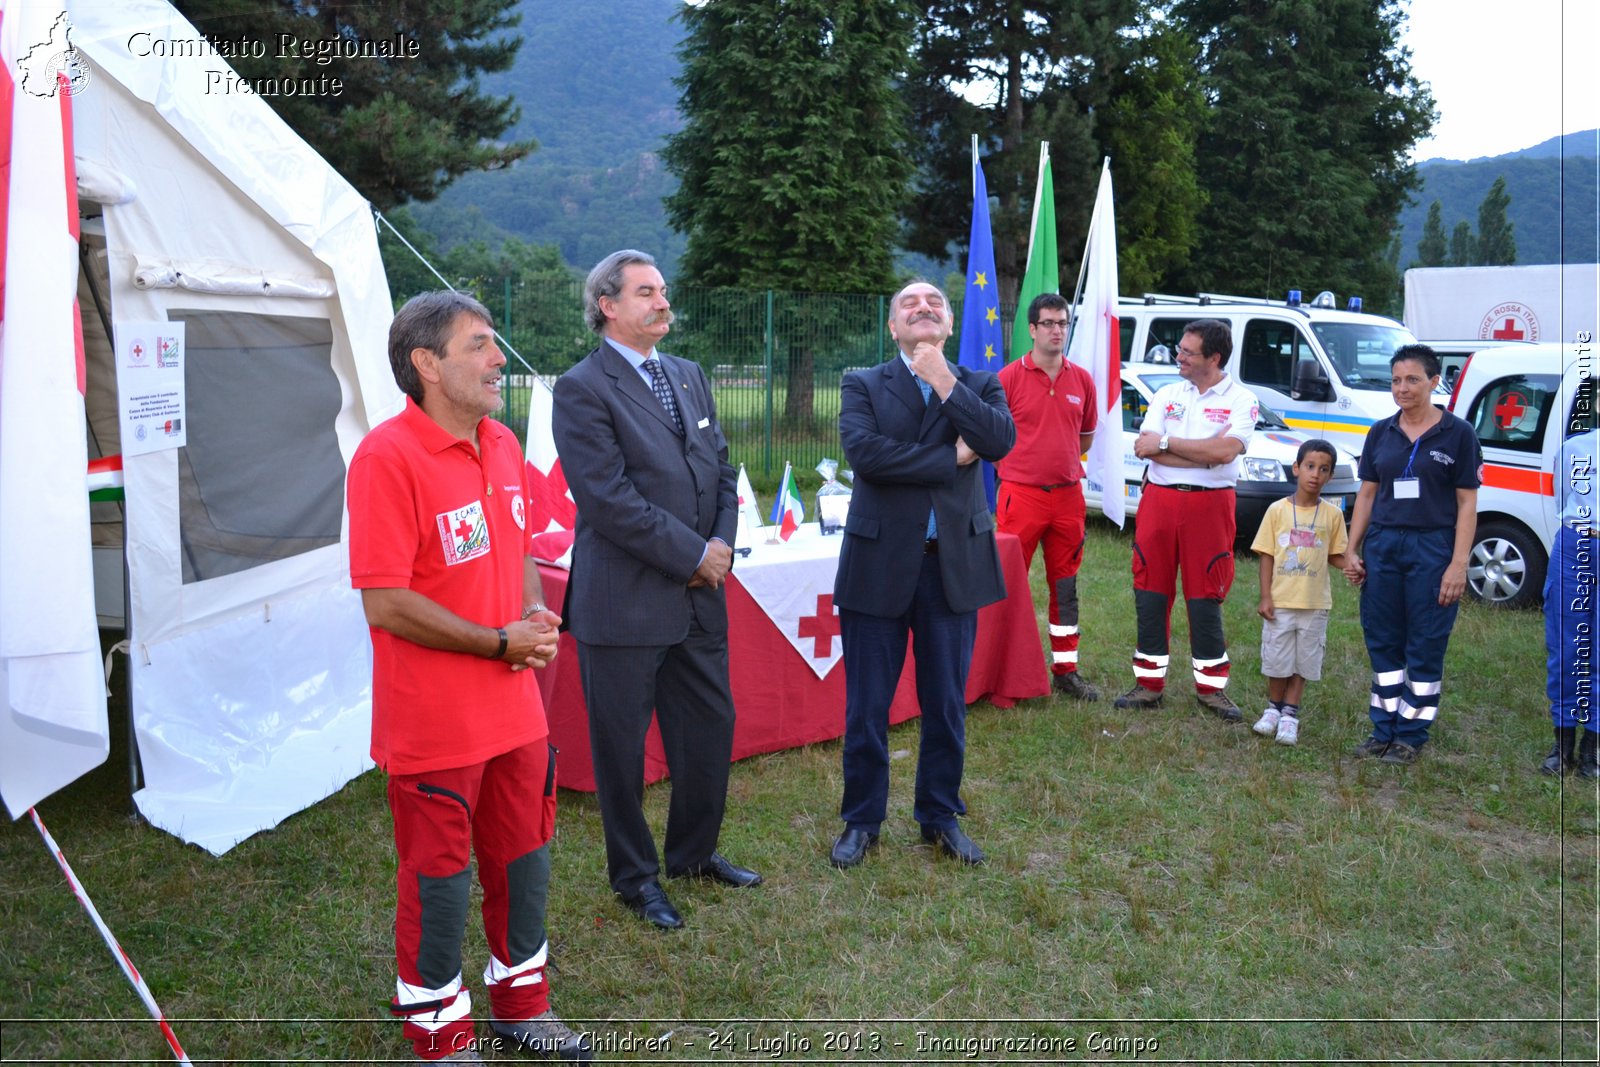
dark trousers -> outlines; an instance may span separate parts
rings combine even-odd
[[[966,706],[964,692],[977,630],[977,612],[953,613],[946,602],[936,554],[925,556],[912,604],[905,615],[891,619],[840,609],[846,688],[842,817],[848,828],[876,833],[886,816],[889,780],[888,724],[889,710],[903,669],[909,631],[912,637],[921,732],[913,815],[917,822],[931,828],[951,828],[966,810],[959,794],[964,764]]]
[[[1443,575],[1454,551],[1454,528],[1426,529],[1374,526],[1369,529],[1362,547],[1368,575],[1361,590],[1360,616],[1373,674],[1369,714],[1373,725],[1372,736],[1381,741],[1401,741],[1418,748],[1426,743],[1440,704],[1444,658],[1460,603],[1444,606],[1437,603]]]
[[[1600,639],[1600,598],[1595,589],[1595,577],[1600,560],[1600,539],[1562,524],[1555,537],[1544,587],[1544,612],[1547,653],[1547,694],[1555,727],[1583,727],[1593,733],[1600,733],[1600,722],[1595,714],[1594,701],[1600,698],[1593,684],[1596,644]]]
[[[606,845],[609,881],[614,891],[629,897],[661,872],[653,837],[642,810],[645,740],[653,710],[659,723],[672,789],[664,845],[667,873],[678,873],[703,863],[715,851],[724,813],[735,718],[729,685],[727,634],[711,634],[692,621],[685,640],[672,646],[609,646],[578,643],[581,679],[587,704],[594,773]]]

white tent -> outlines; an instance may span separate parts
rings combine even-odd
[[[384,348],[391,308],[369,206],[257,96],[216,90],[227,63],[196,44],[203,37],[164,1],[69,0],[70,39],[89,75],[70,100],[84,251],[78,284],[87,366],[85,402],[89,458],[122,454],[125,503],[93,505],[98,608],[103,623],[121,612],[121,551],[125,536],[131,705],[145,784],[133,798],[150,822],[217,853],[331,793],[369,766],[370,647],[358,597],[349,589],[343,492],[346,465],[366,430],[401,407]],[[138,324],[183,322],[184,446],[136,454],[121,443],[116,375]],[[8,597],[0,607],[0,638],[20,625],[25,607]],[[9,755],[0,782],[13,815],[33,800],[14,793]]]

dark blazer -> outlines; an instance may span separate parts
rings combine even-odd
[[[715,535],[733,547],[737,520],[736,470],[728,463],[728,446],[716,418],[710,385],[699,365],[658,352],[684,421],[683,436],[640,375],[610,343],[604,341],[557,381],[554,390],[553,436],[577,510],[572,566],[564,610],[565,623],[578,640],[593,645],[674,645],[686,638],[692,613],[707,632],[726,633],[727,617],[724,590],[686,587],[702,559],[707,540]]]
[[[889,619],[903,615],[911,605],[921,567],[929,507],[936,511],[941,579],[950,610],[963,613],[1005,598],[1005,586],[995,544],[995,518],[987,505],[980,463],[957,467],[953,445],[958,435],[983,459],[993,462],[1005,456],[1015,443],[1015,427],[997,375],[950,365],[958,381],[947,400],[924,403],[919,385],[898,355],[873,368],[844,376],[839,423],[844,452],[855,478],[836,580],[834,603],[843,608]]]

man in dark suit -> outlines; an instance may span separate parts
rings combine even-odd
[[[1006,596],[994,531],[977,460],[998,461],[1011,450],[1016,430],[996,374],[957,367],[944,359],[942,347],[951,332],[951,312],[943,292],[927,282],[912,282],[894,296],[888,325],[900,353],[875,368],[844,376],[839,431],[855,480],[833,597],[840,610],[846,686],[842,816],[846,826],[829,854],[835,868],[854,867],[876,843],[886,811],[889,779],[888,710],[901,674],[909,631],[913,641],[922,730],[913,813],[925,841],[965,864],[983,863],[983,852],[958,828],[957,817],[966,811],[959,794],[964,762],[965,685],[976,633],[978,608]]]
[[[655,351],[673,321],[665,283],[649,254],[627,249],[606,257],[590,272],[584,289],[587,322],[603,340],[586,358],[559,379],[554,390],[553,435],[577,509],[573,561],[563,615],[577,642],[611,886],[636,915],[663,929],[684,925],[659,883],[659,859],[642,809],[645,739],[653,709],[658,720],[673,788],[663,848],[668,875],[705,877],[737,888],[757,885],[761,876],[731,863],[716,851],[724,811],[735,720],[728,675],[727,613],[723,583],[731,567],[737,508],[736,482],[708,380],[697,364]]]

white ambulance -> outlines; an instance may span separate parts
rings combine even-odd
[[[1397,348],[1417,340],[1399,321],[1361,312],[1361,298],[1353,296],[1342,310],[1331,292],[1324,292],[1307,302],[1293,289],[1283,302],[1209,293],[1193,297],[1147,294],[1141,298],[1121,298],[1119,310],[1123,362],[1169,361],[1188,323],[1206,317],[1229,323],[1235,348],[1227,368],[1294,430],[1326,439],[1359,456],[1372,423],[1397,411],[1390,392],[1390,359]],[[1445,404],[1448,392],[1441,387],[1437,403]]]
[[[1600,371],[1600,355],[1589,332],[1579,331],[1576,342],[1490,349],[1473,353],[1459,375],[1448,409],[1472,424],[1482,447],[1484,460],[1475,540],[1468,568],[1468,594],[1481,601],[1506,607],[1540,604],[1543,583],[1556,527],[1553,470],[1555,455],[1565,437],[1595,426],[1595,380]]]

